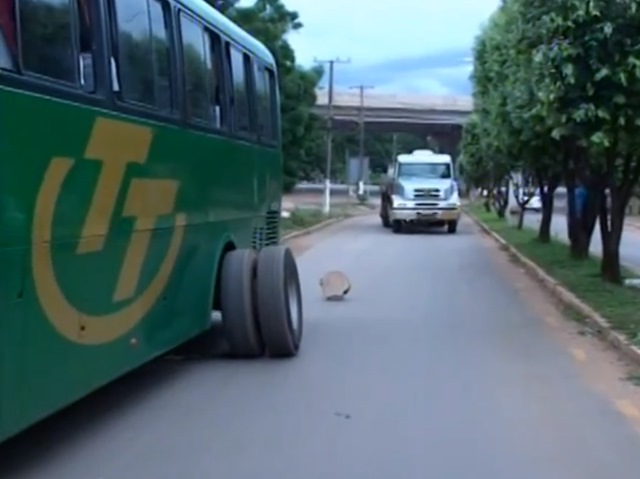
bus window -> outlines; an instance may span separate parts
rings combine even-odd
[[[0,29],[0,69],[9,70],[14,70],[14,64],[13,57],[9,48],[9,47],[5,41],[4,37]]]
[[[78,0],[79,30],[79,39],[80,53],[79,62],[80,72],[79,77],[83,90],[87,92],[95,92],[94,49],[91,25],[91,13],[89,0]]]
[[[213,120],[213,114],[209,97],[209,83],[207,75],[208,68],[205,44],[204,29],[197,22],[182,14],[180,23],[182,38],[183,65],[185,81],[187,116],[191,119],[212,124]]]
[[[251,133],[250,109],[247,85],[247,76],[245,70],[245,61],[243,53],[234,46],[229,45],[229,55],[230,69],[232,77],[233,97],[233,104],[232,106],[237,130],[242,133]]]
[[[211,106],[213,113],[213,118],[214,126],[219,129],[227,129],[228,125],[226,114],[226,106],[224,102],[224,81],[222,57],[222,43],[220,37],[216,34],[212,32],[208,32],[207,37],[209,45],[208,51],[209,55],[208,68],[209,66],[208,74],[210,86],[211,98]]]
[[[168,33],[164,4],[157,0],[111,0],[111,6],[116,28],[112,40],[114,45],[115,61],[119,78],[117,82],[120,97],[123,101],[151,106],[165,110],[170,108],[171,88],[169,72]]]
[[[254,82],[256,89],[257,114],[258,122],[258,132],[261,138],[269,140],[272,140],[272,135],[271,131],[272,127],[272,118],[270,104],[269,84],[267,74],[265,68],[257,62],[253,61]]]
[[[278,106],[276,100],[277,96],[277,86],[275,74],[272,70],[265,68],[265,71],[267,79],[267,87],[268,97],[265,102],[268,103],[269,115],[271,122],[271,127],[269,131],[269,138],[274,141],[278,141],[279,133],[277,120],[278,116],[277,117],[278,111],[277,110]]]
[[[150,12],[152,40],[154,48],[155,72],[157,95],[157,106],[164,111],[172,111],[171,64],[170,52],[171,48],[168,32],[170,27],[168,23],[169,17],[167,13],[166,6],[164,2],[157,0],[149,0]]]
[[[22,65],[25,71],[68,83],[76,83],[76,61],[74,36],[73,15],[74,10],[70,0],[21,0],[19,9],[20,37],[22,60]]]
[[[15,65],[16,51],[17,47],[16,34],[15,15],[14,0],[0,0],[0,69],[15,70]]]

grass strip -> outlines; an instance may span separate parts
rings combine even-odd
[[[596,257],[580,261],[570,258],[568,245],[555,239],[545,245],[537,240],[537,231],[526,228],[519,230],[505,219],[501,219],[493,212],[487,212],[482,205],[476,203],[465,206],[466,211],[479,220],[523,255],[535,263],[550,276],[608,320],[613,329],[623,334],[636,345],[640,345],[640,290],[633,288],[611,284],[602,281],[599,274],[600,262]],[[629,271],[625,271],[625,276],[634,276]]]

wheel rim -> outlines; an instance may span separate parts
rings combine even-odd
[[[298,335],[301,327],[302,317],[299,288],[294,275],[289,275],[287,279],[287,292],[289,308],[290,320],[292,331],[296,336]]]

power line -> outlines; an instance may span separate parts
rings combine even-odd
[[[352,63],[350,59],[342,59],[338,58],[323,60],[313,59],[316,64],[329,64],[327,114],[326,155],[325,179],[324,190],[324,206],[323,211],[327,216],[330,212],[330,197],[331,179],[333,131],[332,121],[333,109],[334,81],[334,68],[336,64],[347,64]]]

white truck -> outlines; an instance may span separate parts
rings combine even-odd
[[[437,226],[446,226],[448,233],[456,233],[459,219],[461,215],[459,195],[454,173],[454,166],[451,156],[446,154],[437,154],[429,150],[416,150],[410,154],[402,154],[390,165],[385,179],[381,187],[381,196],[380,217],[384,227],[391,228],[396,233],[402,232],[409,226],[419,224]]]

